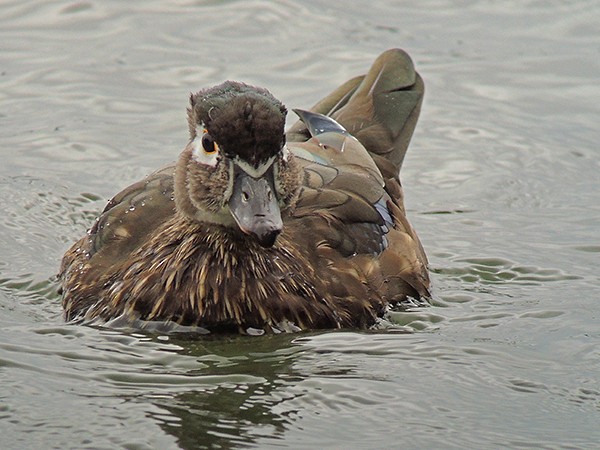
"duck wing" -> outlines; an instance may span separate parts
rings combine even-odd
[[[175,167],[170,165],[151,174],[144,179],[129,186],[110,199],[102,212],[86,235],[73,245],[66,253],[61,264],[61,274],[69,268],[78,267],[72,263],[77,260],[84,261],[99,274],[126,258],[147,239],[149,234],[165,222],[175,214],[175,203],[173,199],[173,175]]]
[[[429,281],[426,256],[419,239],[406,216],[403,194],[399,179],[399,172],[419,114],[423,93],[423,83],[407,54],[400,50],[389,50],[379,57],[365,76],[353,78],[315,105],[310,112],[295,110],[301,119],[288,130],[288,146],[303,164],[304,181],[297,205],[286,225],[292,235],[298,233],[292,240],[311,239],[314,264],[323,272],[330,271],[328,291],[337,293],[338,298],[359,298],[362,294],[370,298],[372,309],[380,312],[382,305],[404,301],[408,297],[429,297]]]

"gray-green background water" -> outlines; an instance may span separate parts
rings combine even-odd
[[[38,448],[233,448],[598,448],[600,444],[600,201],[600,3],[596,1],[346,1],[13,1],[0,1],[0,447],[4,449]],[[402,174],[410,217],[430,257],[435,299],[433,307],[393,315],[387,332],[325,332],[257,338],[212,339],[138,334],[63,324],[54,280],[63,251],[85,231],[108,198],[125,186],[175,158],[187,140],[185,113],[189,92],[230,78],[265,86],[290,107],[307,107],[346,79],[365,71],[377,54],[390,47],[402,47],[411,54],[428,87],[423,110]]]

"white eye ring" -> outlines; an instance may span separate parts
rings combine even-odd
[[[217,142],[216,144],[205,130],[204,133],[197,135],[192,142],[193,151],[192,152],[193,159],[199,163],[213,167],[217,164],[220,159]]]

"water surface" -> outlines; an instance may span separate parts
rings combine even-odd
[[[7,448],[400,448],[594,448],[600,445],[600,306],[599,120],[600,114],[600,5],[596,2],[527,1],[495,3],[483,1],[344,2],[257,1],[103,1],[4,1],[0,6],[0,158],[0,447]],[[210,338],[150,334],[64,325],[54,279],[62,253],[85,231],[108,198],[123,187],[175,158],[186,142],[185,109],[189,92],[232,78],[265,86],[290,107],[307,107],[349,77],[364,72],[377,54],[390,47],[402,47],[411,54],[428,87],[423,109],[402,173],[409,215],[430,257],[434,291],[433,307],[392,314],[383,330],[372,332],[327,332],[253,338]]]

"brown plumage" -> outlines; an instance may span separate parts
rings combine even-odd
[[[367,75],[350,80],[312,108],[311,112],[297,111],[301,119],[284,135],[285,107],[266,90],[231,81],[193,94],[188,112],[190,139],[176,165],[164,168],[119,193],[109,203],[87,235],[74,244],[63,257],[60,276],[66,320],[77,321],[104,321],[143,327],[153,324],[195,326],[211,331],[241,332],[372,326],[390,305],[428,297],[429,282],[426,255],[405,214],[399,171],[419,113],[424,87],[406,52],[391,49],[377,58]]]

